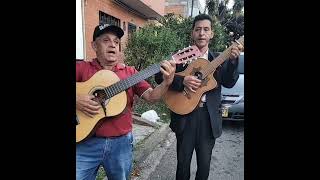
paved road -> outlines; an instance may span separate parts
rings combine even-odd
[[[209,180],[228,180],[230,179],[235,180],[240,180],[244,179],[244,139],[243,122],[224,122],[223,133],[221,137],[217,139],[213,152],[211,162]],[[175,180],[176,160],[176,142],[174,134],[170,133],[167,140],[162,144],[146,159],[145,164],[141,169],[140,176],[134,179],[141,180]],[[191,163],[191,180],[195,180],[196,166],[195,152]]]

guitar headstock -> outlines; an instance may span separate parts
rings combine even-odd
[[[176,63],[177,64],[187,63],[192,61],[192,60],[197,58],[201,56],[200,50],[196,47],[198,46],[193,45],[178,51],[178,52],[173,55],[172,54],[172,58]]]

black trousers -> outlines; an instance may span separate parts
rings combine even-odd
[[[213,136],[212,131],[209,114],[205,105],[204,107],[195,109],[193,112],[186,117],[187,119],[185,126],[182,132],[178,134],[176,132],[177,146],[177,159],[178,161],[176,175],[176,180],[190,180],[190,167],[192,155],[195,148],[196,153],[197,165],[196,180],[207,180],[209,175],[211,157],[213,148],[215,143],[215,140]]]

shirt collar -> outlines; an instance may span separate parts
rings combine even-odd
[[[118,63],[113,67],[112,71],[116,71],[123,70],[125,68],[125,64],[121,63]],[[96,58],[94,59],[93,59],[91,63],[92,63],[92,65],[96,67],[96,68],[100,70],[103,69],[103,68],[98,61],[98,59]]]
[[[208,58],[209,48],[204,55],[199,58],[203,58],[208,60]]]

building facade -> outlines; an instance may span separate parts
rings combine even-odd
[[[117,25],[121,27],[124,31],[124,35],[121,41],[121,49],[125,48],[127,40],[131,33],[135,31],[144,26],[147,22],[151,20],[155,20],[161,18],[165,13],[165,0],[157,0],[157,2],[150,0],[77,0],[78,4],[80,1],[81,7],[77,6],[77,51],[83,51],[82,55],[81,57],[81,52],[77,52],[76,59],[91,59],[95,57],[95,53],[91,47],[92,37],[93,32],[95,27],[99,24],[105,23]],[[78,17],[79,11],[81,11],[81,18]],[[79,19],[82,19],[81,23],[78,23]],[[81,38],[83,48],[81,48]]]
[[[165,5],[165,14],[167,14],[172,13],[176,15],[180,15],[183,17],[194,17],[199,14],[202,13],[204,13],[204,7],[202,7],[199,1],[200,0],[166,0]]]

